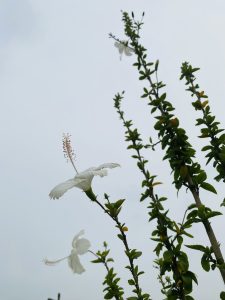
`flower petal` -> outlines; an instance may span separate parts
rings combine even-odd
[[[125,47],[124,50],[125,55],[127,56],[131,56],[133,53],[133,49],[132,49],[129,47]]]
[[[66,192],[70,189],[76,186],[76,182],[74,178],[72,179],[70,179],[64,182],[59,184],[53,188],[49,194],[49,197],[52,199],[58,199]]]
[[[110,168],[111,169],[116,167],[120,167],[120,164],[116,163],[106,163],[102,164],[96,168],[95,169],[97,170],[105,168]]]
[[[72,250],[71,253],[71,254],[68,258],[68,264],[70,268],[71,268],[74,273],[80,274],[84,272],[85,270],[83,266],[81,264],[78,256],[76,252],[77,251]]]
[[[77,240],[76,240],[74,249],[75,247],[77,254],[82,255],[88,252],[89,249],[91,245],[90,241],[84,238],[81,238]]]
[[[72,243],[72,247],[75,248],[76,246],[76,242],[79,238],[80,236],[85,234],[85,231],[82,229],[78,234],[77,233],[73,239]]]
[[[75,185],[76,187],[82,189],[84,191],[86,191],[90,189],[92,180],[94,176],[93,172],[85,171],[84,171],[80,173],[75,176],[75,183],[76,181]]]
[[[91,188],[91,184],[94,176],[98,176],[103,177],[107,175],[107,171],[106,168],[112,168],[119,167],[120,165],[116,163],[106,163],[97,167],[93,167],[89,168],[82,172],[76,175],[74,179],[76,183],[75,182],[75,186],[83,190],[83,191],[87,191]]]
[[[124,45],[116,41],[114,44],[114,45],[118,50],[120,54],[122,54],[124,46],[122,46]]]
[[[102,177],[107,176],[108,173],[106,169],[103,169],[99,170],[94,170],[89,172],[93,172],[91,173],[95,176],[99,176]]]

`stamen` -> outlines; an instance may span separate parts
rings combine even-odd
[[[78,172],[76,168],[74,163],[75,159],[75,155],[74,150],[71,145],[71,138],[70,140],[71,134],[70,136],[67,132],[67,134],[63,134],[63,150],[64,156],[67,160],[67,162],[70,161],[77,174],[78,174]]]

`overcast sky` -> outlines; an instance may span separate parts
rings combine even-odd
[[[197,150],[205,144],[198,139],[199,129],[194,127],[195,119],[200,116],[192,109],[190,95],[185,92],[184,82],[179,81],[180,66],[183,61],[189,61],[195,66],[201,67],[198,77],[201,87],[208,94],[213,112],[224,127],[225,47],[225,4],[223,0],[191,0],[187,1],[173,0],[117,0],[111,1],[51,0],[0,0],[0,94],[1,108],[0,112],[1,152],[1,212],[0,225],[1,235],[0,300],[44,300],[50,297],[55,298],[59,291],[62,295],[62,300],[103,300],[102,288],[105,272],[103,266],[90,263],[93,258],[90,253],[80,257],[87,272],[81,275],[74,275],[65,261],[54,267],[47,267],[42,262],[43,258],[56,259],[68,255],[71,249],[71,242],[75,234],[84,229],[94,251],[101,249],[103,241],[108,241],[115,264],[123,285],[127,287],[128,272],[123,268],[127,263],[120,240],[116,237],[117,232],[113,224],[101,210],[87,199],[81,191],[74,188],[57,201],[49,200],[48,193],[55,185],[74,176],[73,168],[64,160],[61,141],[63,132],[71,133],[77,159],[76,164],[78,171],[107,162],[118,162],[123,167],[110,170],[108,177],[94,179],[93,188],[100,200],[105,192],[114,200],[127,198],[120,218],[129,227],[128,236],[130,246],[143,251],[139,266],[146,272],[141,281],[143,290],[151,293],[153,300],[163,299],[157,279],[157,273],[152,266],[155,255],[152,251],[156,245],[149,239],[155,223],[148,223],[147,203],[139,203],[141,175],[136,168],[124,141],[124,130],[113,107],[113,97],[117,92],[126,91],[123,107],[145,138],[156,136],[152,129],[153,119],[144,100],[139,100],[143,86],[138,81],[137,71],[131,66],[135,57],[124,57],[120,61],[118,52],[107,33],[111,32],[124,39],[120,10],[133,11],[138,18],[145,10],[145,25],[142,33],[143,43],[148,49],[150,60],[160,59],[159,78],[167,84],[166,89],[169,99],[174,105],[181,124],[190,136],[190,141]],[[187,205],[193,203],[192,196],[182,191],[177,198],[167,161],[162,162],[163,153],[158,148],[155,153],[149,151],[145,153],[149,161],[149,168],[163,183],[158,189],[158,194],[169,198],[167,206],[171,208],[170,215],[179,222]],[[217,299],[223,285],[218,271],[207,273],[201,270],[199,253],[189,251],[190,269],[199,275],[199,287],[194,286],[194,297],[206,300]],[[201,196],[206,205],[217,210],[224,196],[224,185],[215,184],[219,196],[202,192]],[[217,217],[212,222],[225,254],[224,217]],[[194,226],[195,241],[188,239],[185,243],[208,244],[205,232],[200,226]],[[203,155],[198,151],[196,158],[205,169]],[[206,167],[210,180],[216,175],[214,169]]]

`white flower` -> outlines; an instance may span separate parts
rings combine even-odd
[[[82,255],[88,252],[88,248],[89,249],[91,245],[89,241],[90,240],[88,240],[84,238],[80,238],[80,236],[84,234],[84,230],[81,230],[74,238],[72,242],[72,248],[71,253],[69,256],[56,260],[52,260],[44,259],[44,263],[49,266],[53,266],[63,260],[67,259],[69,267],[71,268],[74,273],[80,274],[84,272],[85,270],[81,263],[80,262],[78,255]]]
[[[116,41],[114,44],[115,47],[119,49],[118,50],[120,54],[120,61],[122,57],[123,52],[126,56],[130,56],[132,55],[134,51],[131,47],[125,45],[128,43],[126,41],[122,41],[120,42]]]
[[[103,164],[98,167],[93,167],[86,170],[77,174],[75,177],[64,182],[59,184],[50,191],[49,197],[53,199],[59,199],[65,192],[74,187],[80,188],[81,189],[85,192],[91,189],[91,184],[94,177],[94,176],[98,176],[102,177],[107,175],[107,168],[112,168],[119,167],[120,165],[116,163],[107,163]]]

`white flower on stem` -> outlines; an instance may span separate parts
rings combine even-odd
[[[59,199],[65,192],[74,187],[80,188],[81,189],[85,192],[91,189],[91,184],[94,177],[94,176],[98,176],[103,177],[107,175],[107,168],[113,168],[118,167],[121,165],[114,163],[106,163],[104,164],[103,164],[98,167],[93,167],[86,170],[80,173],[78,173],[75,177],[64,182],[59,184],[50,191],[49,197],[53,199]]]
[[[49,266],[53,266],[62,261],[67,259],[69,267],[71,268],[74,273],[80,274],[84,272],[85,270],[81,263],[78,255],[82,255],[88,252],[88,250],[90,247],[91,246],[90,241],[84,238],[81,238],[79,237],[85,233],[84,230],[81,230],[74,238],[72,242],[72,247],[71,254],[68,256],[60,259],[54,260],[52,260],[44,259],[44,263]]]
[[[127,41],[123,41],[119,42],[117,40],[114,44],[114,45],[118,50],[120,54],[120,61],[122,58],[123,53],[127,56],[131,56],[133,54],[134,50],[126,44],[128,44],[128,42]]]
[[[120,165],[116,163],[106,163],[99,166],[90,168],[84,171],[79,173],[76,168],[74,162],[74,152],[71,147],[70,140],[68,135],[64,135],[63,142],[63,147],[65,155],[71,162],[77,174],[76,173],[75,177],[64,182],[59,184],[50,191],[49,197],[52,199],[58,199],[66,192],[70,189],[74,187],[80,188],[81,189],[85,192],[91,190],[91,184],[94,177],[94,176],[98,176],[103,177],[107,175],[107,168],[112,168],[119,167]]]

